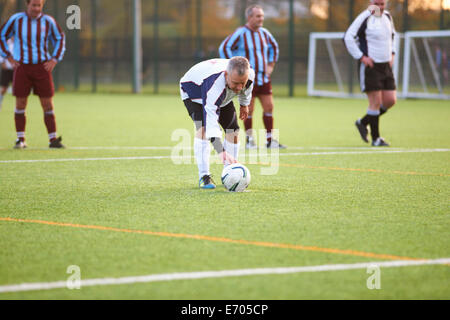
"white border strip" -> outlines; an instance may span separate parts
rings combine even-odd
[[[0,164],[30,163],[60,162],[68,162],[91,161],[108,161],[131,160],[158,160],[163,159],[184,160],[187,158],[192,158],[192,155],[186,157],[174,156],[148,156],[126,157],[116,157],[94,158],[73,158],[51,159],[22,160],[0,160]],[[371,151],[338,151],[328,152],[282,153],[278,153],[279,156],[310,156],[333,155],[351,155],[374,154],[385,154],[408,153],[426,153],[445,152],[449,152],[450,149],[413,149],[409,150],[393,150]],[[264,155],[266,156],[272,153],[267,151]]]
[[[443,265],[450,264],[450,258],[443,258],[434,260],[400,261],[378,262],[374,262],[350,264],[344,264],[309,266],[297,267],[273,268],[244,269],[238,270],[210,271],[180,273],[158,274],[131,277],[113,278],[103,278],[80,280],[81,287],[133,284],[138,283],[146,283],[168,281],[219,278],[249,276],[264,275],[274,275],[304,273],[332,271],[339,271],[361,269],[365,269],[376,266],[385,268],[408,267],[430,265]],[[0,286],[0,293],[4,293],[46,290],[68,288],[68,281],[56,281],[58,282],[36,283],[26,283],[14,285],[8,285]]]

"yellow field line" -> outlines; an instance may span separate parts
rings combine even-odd
[[[302,168],[309,169],[320,169],[324,170],[345,171],[361,172],[378,173],[394,174],[407,175],[416,175],[435,176],[450,177],[450,174],[429,173],[413,172],[391,171],[387,171],[375,169],[368,169],[348,168],[332,167],[318,166],[314,166],[299,164],[278,164],[275,166],[284,167]],[[269,165],[271,164],[265,163],[258,163],[258,165]]]
[[[347,250],[328,248],[324,248],[313,246],[306,246],[300,245],[265,242],[244,240],[239,240],[226,238],[200,235],[196,235],[172,233],[129,229],[123,229],[111,227],[90,225],[86,225],[66,223],[37,220],[32,220],[9,218],[0,218],[0,221],[9,222],[16,222],[38,224],[54,226],[86,229],[108,231],[118,232],[123,233],[142,234],[162,237],[175,238],[191,239],[227,243],[265,247],[286,249],[317,252],[346,255],[389,260],[425,260],[422,259],[398,256],[386,254],[381,254],[366,252],[351,250]]]

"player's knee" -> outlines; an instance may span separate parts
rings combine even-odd
[[[16,109],[21,110],[25,109],[27,105],[27,99],[25,98],[17,98],[16,101]]]
[[[274,105],[273,104],[269,104],[263,107],[264,111],[264,113],[273,113],[274,107]]]
[[[396,104],[397,100],[395,97],[393,98],[392,98],[387,101],[387,105],[385,105],[385,107],[390,108],[391,108]]]
[[[196,138],[204,140],[206,139],[205,128],[206,127],[199,126],[201,127],[197,128],[196,134]]]

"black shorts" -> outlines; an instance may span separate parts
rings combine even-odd
[[[7,87],[13,82],[13,78],[14,72],[15,71],[7,69],[3,69],[1,70],[0,85],[3,87]]]
[[[228,130],[239,131],[239,126],[238,124],[236,110],[232,101],[224,107],[219,108],[219,123],[224,130]],[[189,114],[189,115],[194,122],[197,130],[204,126],[204,109],[202,105],[191,101],[188,99],[183,101]]]
[[[378,91],[389,90],[396,90],[396,85],[395,80],[392,69],[389,63],[374,63],[374,68],[367,67],[362,63],[360,63],[359,70],[360,70],[359,75],[360,80],[360,84],[362,92]]]

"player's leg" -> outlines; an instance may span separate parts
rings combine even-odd
[[[0,92],[0,110],[1,110],[3,102],[4,97],[10,84],[12,81],[12,70],[3,69],[1,70],[0,83],[1,87]]]
[[[53,149],[58,149],[65,148],[63,144],[61,143],[62,139],[61,137],[57,137],[56,118],[55,118],[53,98],[49,97],[49,98],[40,97],[40,102],[43,109],[44,115],[44,122],[47,129],[49,140],[49,147]]]
[[[248,149],[252,149],[257,148],[257,147],[254,141],[253,134],[253,119],[254,109],[256,98],[256,96],[252,96],[252,98],[249,107],[249,113],[247,118],[244,122],[244,126],[246,134],[246,148]]]
[[[397,100],[396,91],[394,90],[383,90],[382,93],[382,104],[380,108],[380,116],[384,114],[395,105]]]
[[[225,136],[224,147],[225,151],[230,155],[236,160],[238,161],[240,145],[239,140],[239,129],[237,114],[233,102],[231,102],[226,106],[220,109],[219,122],[225,132]],[[225,165],[229,165],[231,163],[225,163]]]
[[[382,102],[382,90],[376,91],[370,91],[366,93],[369,101],[369,106],[368,111],[366,116],[368,120],[371,132],[372,142],[372,146],[388,146],[384,139],[380,137],[379,123],[380,113],[380,109]]]
[[[196,161],[198,169],[199,175],[199,187],[203,189],[214,189],[215,185],[211,178],[210,168],[210,164],[211,144],[206,138],[205,132],[205,128],[203,122],[203,107],[199,104],[195,103],[190,100],[183,100],[184,103],[189,115],[194,122],[195,126],[194,150],[194,154]]]
[[[28,66],[24,65],[20,65],[14,72],[13,93],[16,98],[16,102],[15,113],[14,117],[16,130],[17,138],[14,148],[18,149],[22,149],[27,147],[25,141],[26,113],[25,113],[27,105],[28,97],[31,91],[32,87],[32,83],[29,78],[27,70]]]
[[[2,86],[0,90],[0,111],[1,111],[3,103],[4,97],[7,91],[8,87]]]
[[[203,189],[215,189],[215,184],[211,177],[210,168],[210,163],[211,145],[210,141],[206,139],[205,132],[205,127],[200,122],[196,121],[196,134],[194,140],[194,154],[197,164],[199,175],[199,187]]]
[[[274,120],[273,116],[274,106],[273,94],[264,94],[259,96],[260,101],[263,109],[263,122],[266,130],[267,148],[276,148],[285,149],[286,147],[278,142],[278,141],[272,138],[272,134],[274,127]]]
[[[23,149],[27,147],[25,140],[26,115],[25,113],[26,111],[28,97],[16,97],[16,105],[14,117],[17,137],[14,148],[17,149]]]
[[[392,68],[389,63],[385,63],[383,67],[382,74],[384,77],[382,83],[383,84],[382,91],[382,104],[380,108],[380,115],[382,115],[388,111],[388,110],[394,106],[397,100],[396,91],[396,84],[395,79]]]
[[[49,140],[49,147],[53,149],[61,149],[66,147],[61,143],[62,139],[61,137],[57,137],[56,125],[56,121],[54,107],[53,98],[55,91],[53,80],[52,73],[46,70],[45,69],[43,64],[37,64],[39,65],[34,65],[30,68],[30,72],[33,78],[33,86],[35,95],[39,96],[41,105],[43,109],[44,115],[44,122],[47,129]]]
[[[361,91],[366,93],[369,101],[369,106],[366,115],[362,118],[357,120],[355,124],[359,132],[361,137],[365,142],[369,142],[367,126],[370,126],[372,139],[372,145],[377,146],[388,146],[381,137],[380,139],[379,128],[380,109],[383,102],[382,97],[382,91],[385,85],[384,82],[385,78],[383,66],[375,64],[375,66],[371,68],[367,67],[363,64],[360,64],[360,70],[359,75]]]

